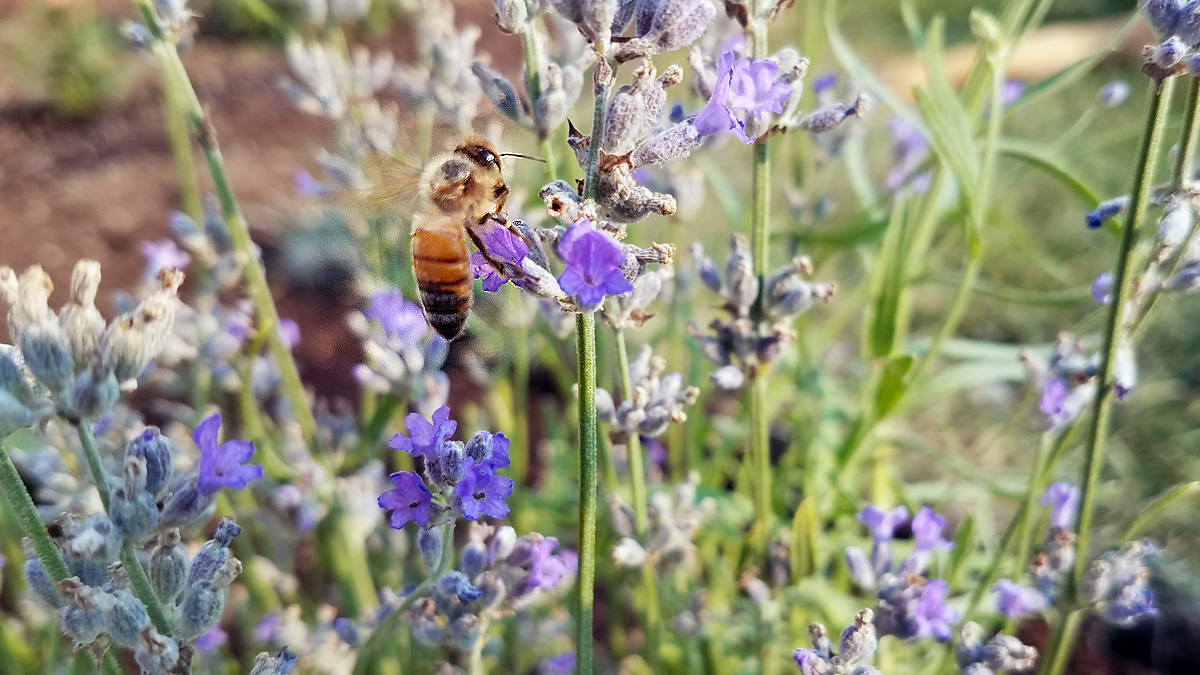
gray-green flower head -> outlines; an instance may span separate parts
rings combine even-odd
[[[174,324],[176,312],[178,290],[184,279],[183,273],[178,270],[164,268],[158,276],[162,286],[150,295],[131,312],[123,314],[112,321],[102,335],[99,350],[102,364],[113,372],[123,388],[130,389],[137,388],[137,378],[164,347]]]

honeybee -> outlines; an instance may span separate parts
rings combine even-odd
[[[498,153],[488,141],[477,137],[468,137],[448,152],[432,159],[421,173],[418,184],[420,204],[413,217],[411,245],[414,272],[426,318],[432,327],[448,341],[461,335],[467,321],[472,301],[473,280],[470,268],[470,253],[466,241],[468,235],[487,261],[499,271],[519,277],[520,272],[493,257],[482,242],[479,230],[490,223],[504,227],[527,242],[528,238],[507,219],[505,209],[510,190],[503,177],[502,155],[532,158],[514,153]]]

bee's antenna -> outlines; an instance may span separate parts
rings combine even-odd
[[[513,153],[505,152],[499,154],[502,156],[510,156],[522,158],[539,162],[546,163],[546,160],[541,158],[518,153]]]

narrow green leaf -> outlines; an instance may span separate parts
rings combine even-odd
[[[1159,516],[1173,503],[1194,493],[1200,493],[1200,481],[1194,481],[1176,486],[1151,502],[1129,526],[1119,540],[1123,543],[1135,539],[1152,520]]]
[[[799,505],[794,514],[792,526],[791,561],[792,581],[795,584],[815,573],[817,568],[818,539],[820,532],[820,524],[815,500],[811,497],[806,497]]]
[[[947,572],[945,577],[952,588],[956,585],[964,564],[972,551],[975,526],[975,519],[973,515],[968,515],[959,525],[954,541],[954,545],[951,553]]]
[[[877,417],[883,418],[893,408],[905,390],[905,379],[915,361],[911,355],[902,355],[889,360],[884,367],[878,390],[877,391],[875,404]]]
[[[1040,170],[1061,183],[1084,201],[1088,209],[1094,208],[1101,201],[1095,191],[1088,186],[1067,166],[1065,158],[1053,153],[1045,143],[1002,137],[999,141],[997,147],[998,152],[1010,158],[1020,161]]]
[[[870,282],[870,297],[875,299],[869,313],[865,337],[864,353],[867,358],[889,356],[903,339],[902,333],[904,329],[899,323],[903,303],[908,295],[906,265],[907,259],[907,202],[901,198],[896,201]]]
[[[936,153],[949,167],[959,181],[963,190],[970,197],[978,183],[981,160],[974,136],[972,123],[954,88],[947,77],[944,59],[944,20],[938,16],[930,25],[927,41],[921,55],[929,82],[928,89],[915,89],[916,99],[930,131],[929,139]]]

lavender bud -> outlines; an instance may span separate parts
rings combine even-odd
[[[614,547],[612,557],[614,565],[621,567],[636,567],[641,565],[646,561],[647,553],[645,550],[636,540],[629,537],[625,537]]]
[[[122,543],[122,533],[104,513],[98,513],[88,517],[71,533],[64,547],[69,557],[90,559],[105,564],[117,559]]]
[[[1087,214],[1085,219],[1088,229],[1094,229],[1099,228],[1106,220],[1115,217],[1121,213],[1127,208],[1129,201],[1129,195],[1123,195],[1102,202],[1092,211]]]
[[[534,103],[535,117],[539,133],[544,136],[548,136],[566,120],[571,105],[577,96],[571,96],[567,91],[563,69],[556,64],[551,63],[546,66],[543,90],[541,94]]]
[[[1158,223],[1158,238],[1159,248],[1154,257],[1155,262],[1160,263],[1166,260],[1186,239],[1192,228],[1193,220],[1192,208],[1182,199],[1173,199],[1168,203],[1161,218]]]
[[[113,408],[120,396],[119,384],[114,374],[94,363],[80,372],[75,378],[70,389],[70,407],[78,417],[88,419],[96,419]]]
[[[846,628],[842,633],[839,640],[839,658],[842,664],[850,668],[862,665],[869,665],[875,653],[878,643],[875,626],[873,625],[874,613],[871,609],[863,609],[856,615],[855,622]]]
[[[225,608],[228,585],[241,569],[241,562],[232,557],[221,570],[221,574],[217,575],[212,586],[206,585],[189,586],[181,606],[179,628],[181,637],[192,639],[209,631],[216,624]]]
[[[1103,105],[1108,108],[1114,108],[1119,106],[1127,100],[1130,93],[1130,86],[1125,80],[1115,80],[1102,87],[1099,93],[1099,98]]]
[[[207,495],[199,491],[197,484],[197,476],[193,474],[176,482],[175,487],[167,498],[160,516],[160,523],[167,526],[184,527],[192,524],[210,513],[215,503],[215,495]]]
[[[179,650],[176,641],[169,637],[162,636],[151,627],[147,627],[142,633],[140,640],[134,654],[136,662],[142,670],[143,675],[162,675],[174,667],[179,659]]]
[[[719,368],[710,374],[710,378],[718,388],[727,391],[735,391],[740,389],[743,385],[745,381],[745,374],[742,369],[735,365],[730,364]]]
[[[583,11],[581,5],[583,0],[548,0],[551,7],[557,12],[570,22],[578,24],[582,22],[583,18]]]
[[[464,573],[470,578],[476,578],[485,568],[487,564],[487,548],[480,542],[471,542],[462,550],[460,565]]]
[[[528,21],[529,17],[525,0],[493,0],[496,10],[495,18],[501,31],[510,34],[519,33]]]
[[[549,214],[560,222],[568,225],[578,221],[582,215],[583,201],[577,192],[566,181],[556,180],[543,187],[538,194],[543,200]]]
[[[833,643],[829,638],[825,626],[820,623],[814,623],[809,626],[809,633],[810,641],[815,651],[821,656],[828,659],[832,653],[833,647]]]
[[[431,646],[436,646],[441,643],[446,632],[444,626],[436,620],[430,616],[421,614],[413,620],[411,627],[412,634],[418,641]]]
[[[466,575],[462,571],[453,570],[442,575],[437,582],[438,589],[444,594],[448,596],[452,595],[458,598],[462,603],[467,603],[477,599],[482,595],[482,591],[471,584]]]
[[[21,333],[20,346],[26,365],[36,378],[52,392],[65,391],[74,376],[73,365],[66,337],[57,321],[36,324],[26,327]]]
[[[159,536],[157,546],[151,554],[147,570],[152,587],[157,597],[166,605],[173,606],[185,587],[188,573],[187,556],[181,544],[181,537],[178,529],[170,528]]]
[[[876,588],[876,578],[874,569],[865,551],[858,547],[848,547],[845,552],[845,559],[852,581],[861,589],[872,590]]]
[[[136,457],[145,461],[145,489],[155,495],[160,494],[170,481],[173,471],[174,447],[170,440],[162,435],[158,427],[152,426],[145,429],[127,444],[124,455],[128,458]]]
[[[144,605],[128,591],[118,590],[113,593],[104,595],[97,599],[103,615],[105,628],[114,642],[122,646],[132,648],[137,645],[142,631],[151,624]]]
[[[981,663],[994,671],[1017,672],[1024,672],[1031,671],[1037,663],[1038,652],[1036,648],[1024,645],[1017,637],[1005,635],[996,635],[982,648]]]
[[[609,103],[607,114],[605,118],[602,148],[608,153],[614,155],[625,155],[633,150],[641,127],[642,117],[645,112],[645,105],[643,99],[635,93],[630,92],[626,87],[613,95]]]
[[[649,138],[635,149],[630,157],[631,164],[635,167],[651,165],[667,165],[686,158],[700,146],[701,138],[692,120],[684,120]]]
[[[113,574],[109,572],[107,563],[102,563],[88,559],[80,559],[69,562],[68,566],[70,573],[86,585],[98,588],[108,587],[113,581]]]
[[[229,518],[225,518],[221,522],[213,539],[206,542],[197,552],[193,558],[187,581],[188,588],[198,586],[209,586],[213,584],[230,558],[230,553],[228,547],[233,538],[240,534],[242,528]]]
[[[612,34],[619,35],[624,32],[625,28],[633,17],[635,9],[640,5],[639,0],[619,0],[616,15],[613,20],[611,28]]]
[[[464,473],[464,444],[460,441],[449,441],[442,445],[440,456],[438,460],[443,478],[448,485],[454,485],[462,480]]]
[[[593,42],[600,53],[606,52],[612,35],[612,26],[618,12],[618,0],[581,0],[580,5],[582,16],[581,23],[583,28],[593,36]]]
[[[48,605],[55,608],[63,608],[66,603],[56,587],[52,579],[40,560],[35,556],[29,555],[24,564],[24,576],[31,589]]]
[[[799,128],[804,129],[817,134],[829,132],[841,125],[845,120],[855,113],[855,108],[848,108],[840,102],[836,102],[818,109],[799,122]]]
[[[1180,22],[1183,3],[1179,0],[1138,0],[1138,9],[1158,37],[1162,39],[1173,34]]]
[[[1193,0],[1184,6],[1181,11],[1179,23],[1176,25],[1175,33],[1183,42],[1186,46],[1193,47],[1200,43],[1200,5]]]
[[[26,377],[24,369],[18,362],[20,355],[19,351],[8,346],[0,345],[0,391],[10,394],[16,402],[25,404],[34,402],[35,394]]]
[[[658,51],[669,51],[690,45],[700,37],[716,17],[716,9],[709,0],[661,0],[652,23],[651,32],[655,35]]]
[[[418,547],[427,570],[431,572],[438,568],[444,544],[442,531],[438,528],[418,530],[417,539]]]
[[[486,572],[482,577],[478,587],[483,593],[474,605],[480,613],[487,612],[497,607],[507,597],[507,587],[503,579],[493,572]]]
[[[489,545],[490,555],[494,564],[498,564],[506,560],[512,553],[515,548],[517,539],[514,528],[510,526],[503,526],[496,530]]]
[[[493,104],[499,112],[510,119],[519,122],[524,121],[524,113],[522,101],[510,81],[504,76],[477,59],[472,66],[472,71],[478,79],[485,95]],[[513,0],[517,3],[522,0]]]
[[[298,659],[297,655],[285,646],[276,657],[265,652],[259,653],[255,658],[250,675],[289,675],[293,669]]]
[[[468,441],[465,447],[465,455],[474,459],[478,465],[490,457],[492,444],[492,436],[490,432],[481,430],[475,433]]]
[[[127,491],[123,489],[114,493],[110,505],[110,516],[113,523],[122,534],[132,540],[139,539],[158,525],[159,512],[153,496],[145,490],[135,493],[132,498],[127,497]]]
[[[100,264],[93,260],[80,260],[74,267],[71,285],[71,301],[60,309],[59,320],[68,341],[73,362],[79,366],[90,362],[96,354],[99,339],[105,327],[105,322],[94,304],[100,280]]]
[[[450,640],[456,648],[465,652],[469,652],[483,636],[482,625],[478,616],[471,614],[467,614],[456,619],[450,626]]]
[[[1171,36],[1151,52],[1149,59],[1152,63],[1163,69],[1168,70],[1172,69],[1182,61],[1187,51],[1187,47],[1179,37],[1175,36]]]

